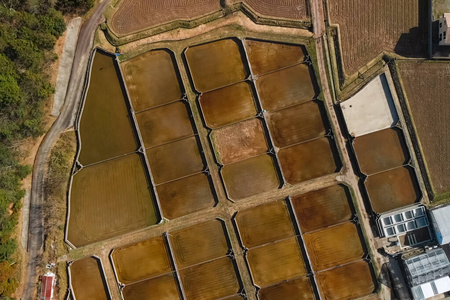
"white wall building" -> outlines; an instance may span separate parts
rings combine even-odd
[[[439,41],[439,45],[444,46],[450,46],[450,13],[445,13],[443,18],[439,19],[439,36],[438,34]]]
[[[448,206],[443,206],[435,208],[430,211],[431,220],[435,232],[436,238],[440,245],[442,245],[450,243],[450,205],[446,205]]]

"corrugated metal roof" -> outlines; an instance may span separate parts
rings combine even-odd
[[[437,224],[436,224],[439,228],[439,230],[442,236],[450,236],[450,205],[441,207],[431,210],[430,212],[434,218]]]
[[[408,272],[408,280],[411,286],[416,286],[425,283],[450,275],[450,263],[447,256],[444,251],[440,248],[428,251],[423,254],[415,256],[404,261],[406,267]]]

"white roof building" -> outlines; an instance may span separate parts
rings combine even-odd
[[[442,245],[450,243],[450,205],[446,205],[448,206],[443,206],[430,210],[431,221],[433,225],[437,241]]]

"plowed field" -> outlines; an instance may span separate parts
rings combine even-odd
[[[211,138],[216,151],[217,159],[224,165],[243,160],[263,154],[267,152],[268,148],[266,140],[264,128],[260,120],[256,119],[253,119],[241,122],[213,131],[211,135]]]
[[[155,0],[149,1],[131,0],[122,1],[118,9],[112,18],[110,24],[115,32],[121,35],[125,35],[134,32],[140,31],[159,24],[182,19],[187,20],[201,16],[220,9],[220,0]]]
[[[292,197],[292,203],[303,233],[315,230],[343,222],[350,220],[351,216],[349,193],[345,187],[338,185]]]
[[[157,216],[144,169],[143,161],[139,155],[132,154],[123,157],[96,164],[82,169],[74,176],[70,196],[70,210],[67,239],[73,244],[78,247],[152,225],[157,224]]]
[[[450,124],[450,101],[447,100],[450,93],[449,77],[450,73],[450,64],[446,62],[437,63],[409,62],[402,61],[398,63],[399,70],[410,111],[415,127],[426,164],[434,192],[438,194],[450,192],[450,132],[447,125]]]
[[[302,20],[308,19],[309,17],[308,5],[306,0],[244,0],[249,6],[259,14],[266,16],[291,19]]]
[[[253,247],[295,235],[294,228],[285,201],[277,201],[238,212],[235,219],[243,245],[248,248],[252,248]]]
[[[353,74],[383,51],[395,52],[405,56],[424,56],[426,51],[427,15],[427,0],[384,0],[380,1],[362,0],[328,0],[328,8],[332,24],[339,24],[342,59],[345,71],[349,75]]]

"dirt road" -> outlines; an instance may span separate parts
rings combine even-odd
[[[110,1],[111,0],[104,0],[96,6],[89,19],[85,21],[81,28],[79,35],[67,92],[63,108],[60,115],[46,135],[40,146],[35,159],[32,180],[31,199],[30,203],[29,216],[28,251],[29,259],[27,270],[27,276],[24,293],[21,299],[29,300],[36,298],[37,284],[37,267],[42,263],[41,259],[42,255],[44,240],[43,207],[45,196],[44,190],[45,172],[47,161],[52,147],[62,132],[73,126],[83,86],[89,54],[92,46],[94,32],[103,17],[103,13]]]

